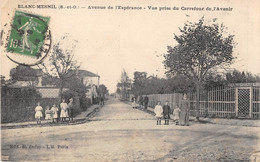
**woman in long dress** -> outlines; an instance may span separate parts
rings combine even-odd
[[[61,104],[60,105],[61,110],[60,115],[61,120],[63,123],[68,116],[68,114],[67,110],[68,106],[66,102],[65,103],[65,99],[63,99]]]
[[[73,98],[72,98],[68,101],[70,101],[68,105],[68,108],[67,111],[68,109],[67,113],[68,111],[69,122],[70,120],[73,121],[74,113],[74,107],[73,102]]]
[[[40,102],[38,102],[36,107],[35,110],[35,117],[37,120],[37,124],[41,124],[41,118],[43,117],[42,110],[43,112],[43,108],[40,106]]]
[[[189,126],[189,101],[187,100],[187,96],[188,95],[184,94],[183,99],[181,102],[181,106],[180,119],[180,125],[185,126],[183,125],[188,126]]]

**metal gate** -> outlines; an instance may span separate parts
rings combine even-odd
[[[237,94],[236,109],[237,117],[250,118],[251,118],[251,88],[249,87],[239,87],[238,89],[237,87],[237,91],[236,96]]]
[[[206,91],[202,91],[203,95],[200,95],[200,99],[199,103],[200,113],[201,116],[218,117],[231,118],[236,117],[241,118],[245,118],[260,119],[260,83],[233,83],[235,84],[230,84],[226,86],[214,87],[205,92]],[[190,109],[191,115],[195,115],[196,97],[196,93],[192,92],[189,96],[190,96]]]
[[[256,119],[260,119],[260,86],[256,87],[253,87],[252,104],[252,118]]]

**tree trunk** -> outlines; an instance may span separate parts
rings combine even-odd
[[[200,85],[199,81],[196,85],[196,108],[195,106],[196,112],[196,120],[199,121],[200,111],[200,105],[199,100],[200,102]]]
[[[61,80],[60,83],[59,96],[60,94],[60,102],[62,102],[62,98],[63,88],[63,80]]]
[[[62,98],[63,86],[63,80],[60,80],[59,94],[60,96],[60,104],[62,102]],[[61,112],[59,107],[58,115],[58,119],[57,119],[59,122],[60,118],[60,112]],[[58,107],[60,106],[58,105],[57,105]]]

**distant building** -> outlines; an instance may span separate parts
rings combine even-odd
[[[14,82],[10,85],[8,86],[15,87],[36,87],[37,89],[41,94],[43,98],[58,98],[59,96],[59,91],[58,80],[48,76],[45,76],[43,72],[39,69],[33,69],[36,75],[32,76],[34,77],[28,79],[25,75],[24,79],[17,81]],[[78,69],[75,73],[77,78],[80,79],[83,84],[87,87],[87,91],[86,95],[88,99],[89,97],[92,101],[98,96],[97,92],[97,88],[99,87],[100,76],[89,71],[85,70]],[[63,87],[63,92],[67,91],[68,89],[67,87]],[[11,71],[14,72],[14,71],[15,70]]]
[[[97,90],[99,86],[100,78],[100,76],[89,71],[85,70],[80,70],[80,69],[76,71],[76,74],[77,76],[81,81],[87,88],[88,92],[86,93],[86,97],[91,99],[91,103],[93,103],[95,99],[96,98],[98,97],[98,93]]]
[[[81,79],[82,83],[87,86],[89,86],[94,85],[99,86],[100,76],[89,71],[85,70],[80,70],[80,69],[76,71],[76,73],[77,77]]]

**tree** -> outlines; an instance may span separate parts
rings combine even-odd
[[[134,71],[134,78],[132,90],[133,91],[135,95],[142,95],[146,92],[143,91],[145,91],[145,87],[147,83],[146,84],[147,80],[147,73],[145,72],[140,72],[136,71],[135,73]]]
[[[123,70],[121,74],[121,79],[119,83],[117,83],[117,88],[120,89],[121,95],[123,99],[126,99],[128,96],[128,92],[130,91],[131,87],[131,81],[128,75],[124,69]]]
[[[193,23],[189,22],[185,23],[183,29],[179,28],[181,34],[179,36],[175,35],[174,39],[179,43],[174,47],[168,46],[168,50],[164,57],[165,57],[164,64],[168,74],[181,74],[185,76],[194,82],[196,86],[196,117],[199,121],[199,98],[200,90],[201,86],[204,81],[205,77],[209,71],[215,68],[223,66],[227,66],[231,64],[234,58],[232,54],[233,50],[234,40],[233,42],[234,35],[230,35],[225,33],[226,28],[223,24],[219,25],[220,24],[215,23],[216,19],[213,19],[213,23],[208,25],[204,20],[203,16],[198,23]]]
[[[4,85],[6,81],[5,80],[5,76],[1,75],[0,74],[1,82],[1,86],[3,86]]]
[[[184,77],[180,75],[175,75],[177,76],[166,78],[160,78],[152,76],[149,76],[145,85],[145,94],[159,94],[176,93],[180,93],[187,92],[187,89],[190,88],[191,85],[188,80]]]
[[[243,71],[241,72],[237,70],[233,70],[232,72],[228,72],[226,75],[226,78],[227,82],[232,83],[248,83],[259,82],[260,80],[260,76],[254,75],[253,74],[249,72],[245,72]]]
[[[74,59],[74,55],[73,53],[76,46],[76,41],[72,41],[68,39],[68,35],[66,35],[62,37],[60,41],[53,45],[53,50],[50,56],[47,64],[43,62],[39,65],[38,66],[46,75],[51,76],[59,80],[59,85],[60,89],[59,93],[62,100],[62,93],[65,82],[69,80],[73,75],[76,75],[75,71],[79,68],[76,61]]]
[[[73,71],[72,73],[74,74],[70,74],[71,77],[66,79],[64,83],[64,87],[68,88],[73,91],[77,93],[78,95],[78,97],[83,98],[87,97],[86,96],[87,88],[82,82],[76,75],[75,76]]]
[[[222,75],[211,73],[209,73],[205,78],[205,82],[203,84],[204,89],[208,90],[214,87],[224,86],[227,85],[228,82],[227,81]]]
[[[120,95],[121,95],[121,91],[120,88],[117,88],[116,93]]]
[[[108,91],[107,88],[104,84],[100,84],[102,85],[99,85],[98,90],[99,96],[100,94],[103,98],[107,93],[108,95]]]
[[[176,75],[176,76],[168,78],[166,81],[167,88],[166,86],[167,92],[165,93],[186,93],[190,90],[194,89],[194,84],[188,79],[184,76],[182,75]]]
[[[10,71],[10,76],[12,80],[21,81],[32,81],[32,82],[37,80],[37,75],[35,70],[28,66],[23,65],[19,65],[15,68],[12,68]]]

